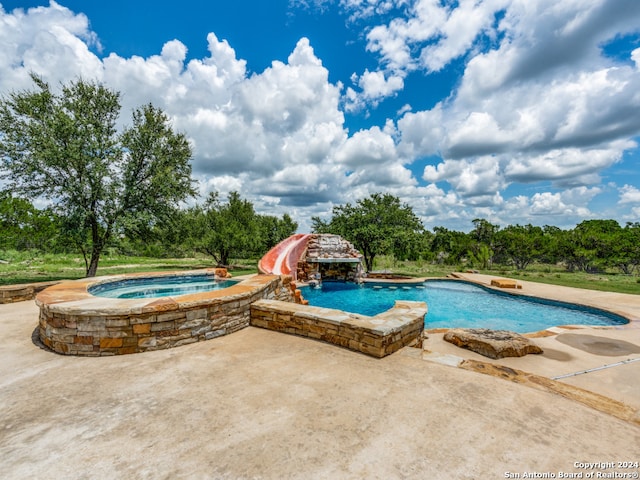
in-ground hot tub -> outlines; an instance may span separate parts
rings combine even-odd
[[[151,290],[159,284],[182,279],[215,280],[215,268],[195,271],[117,275],[62,282],[39,293],[35,302],[40,308],[39,337],[46,346],[58,353],[74,355],[99,356],[134,353],[169,348],[210,339],[237,331],[250,324],[250,304],[259,299],[294,300],[294,293],[288,276],[268,275],[255,275],[233,284],[216,284],[215,289],[185,294],[179,290],[162,292],[165,296],[146,297],[135,294],[132,298],[108,298],[91,294],[103,292],[115,284],[126,287],[146,282]]]
[[[233,280],[203,273],[195,274],[179,274],[155,277],[130,278],[114,281],[101,282],[90,286],[87,291],[93,295],[108,298],[133,299],[146,298],[157,298],[169,296],[175,296],[205,292],[227,288],[238,283],[238,280]]]

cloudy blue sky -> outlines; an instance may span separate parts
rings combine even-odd
[[[193,170],[202,194],[214,189],[225,195],[234,189],[253,202],[260,213],[279,215],[288,212],[307,231],[312,216],[328,217],[333,206],[357,200],[375,192],[390,192],[410,204],[429,229],[439,226],[468,231],[477,217],[502,225],[531,223],[569,228],[587,218],[614,218],[622,224],[640,219],[640,0],[337,0],[135,1],[38,0],[0,1],[0,95],[32,87],[28,72],[38,73],[54,86],[80,77],[99,81],[122,93],[123,122],[129,122],[131,109],[149,101],[168,112],[175,128],[187,134],[194,147]]]

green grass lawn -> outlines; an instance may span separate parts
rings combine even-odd
[[[76,279],[84,277],[85,271],[84,261],[81,256],[70,254],[45,254],[33,252],[0,251],[0,285],[38,282],[65,279]],[[479,270],[480,273],[543,283],[623,293],[640,294],[640,277],[636,275],[629,276],[613,272],[590,274],[582,272],[568,272],[560,266],[533,265],[523,272],[498,266],[489,270]],[[160,258],[136,257],[109,254],[102,256],[98,270],[98,275],[152,271],[185,270],[215,267],[215,262],[209,257],[187,258]],[[394,273],[417,277],[444,277],[460,267],[432,264],[425,261],[397,261],[391,256],[381,256],[376,258],[374,270],[388,270]],[[235,276],[257,273],[257,259],[234,260],[234,266],[230,272]]]
[[[70,254],[36,254],[32,252],[0,252],[0,285],[39,282],[66,279],[78,279],[85,277],[85,265],[82,256]],[[139,272],[153,272],[171,270],[188,270],[215,267],[215,262],[211,259],[206,257],[196,258],[159,258],[137,257],[118,255],[106,255],[101,258],[97,274],[102,275]],[[257,261],[243,260],[231,269],[231,273],[235,276],[253,273],[257,273]]]
[[[582,272],[554,272],[550,273],[545,271],[526,270],[523,272],[511,271],[503,275],[513,278],[519,278],[523,280],[565,286],[595,290],[610,291],[621,293],[640,294],[640,277],[637,275],[625,275],[614,273],[606,273],[590,274]]]
[[[561,266],[542,265],[534,264],[524,271],[498,266],[492,269],[484,270],[478,270],[479,273],[543,283],[595,290],[634,294],[640,294],[640,275],[625,275],[612,271],[602,273],[592,274],[581,272],[569,272]],[[383,256],[375,260],[375,270],[389,270],[395,273],[411,276],[442,277],[461,268],[456,266],[436,265],[425,262],[396,261],[391,257]]]

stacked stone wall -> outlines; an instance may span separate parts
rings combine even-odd
[[[324,234],[318,234],[312,236],[307,244],[307,248],[305,253],[301,258],[297,266],[297,278],[301,281],[307,281],[313,279],[316,274],[321,273],[323,277],[354,280],[360,273],[360,263],[351,261],[356,260],[361,260],[362,256],[358,250],[349,242],[338,235]],[[319,262],[330,259],[345,260],[342,263],[338,261],[334,264],[324,264]]]
[[[143,307],[126,308],[127,303],[112,299],[97,299],[87,294],[85,306],[79,300],[70,305],[55,300],[65,298],[64,285],[54,292],[45,291],[37,298],[40,308],[39,335],[42,342],[51,349],[61,354],[91,356],[103,356],[135,353],[170,348],[211,339],[232,333],[250,325],[250,305],[261,299],[275,299],[287,302],[294,301],[295,289],[288,276],[261,275],[226,289],[180,297],[153,300]],[[110,300],[114,300],[112,308],[108,306]],[[96,302],[100,302],[101,308],[96,308]]]
[[[421,342],[427,308],[424,302],[397,301],[393,308],[374,317],[363,316],[326,308],[315,307],[270,300],[261,300],[251,305],[251,325],[258,327],[320,340],[379,358],[386,356],[405,346],[416,345]]]
[[[0,286],[0,304],[6,304],[31,300],[33,300],[38,293],[48,287],[59,283],[59,281],[51,281],[49,282],[43,282],[27,284],[20,284]]]
[[[311,237],[307,245],[307,258],[311,259],[318,258],[361,258],[360,252],[349,242],[338,235],[324,234],[319,234]]]

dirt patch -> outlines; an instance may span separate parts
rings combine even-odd
[[[606,356],[619,356],[640,353],[640,346],[626,341],[604,337],[582,334],[567,333],[556,336],[556,340],[564,344],[584,351],[593,355]]]

